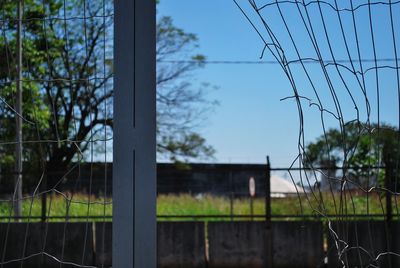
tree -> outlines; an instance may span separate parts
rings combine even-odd
[[[334,169],[339,165],[343,171],[345,175],[361,187],[370,187],[368,180],[375,177],[380,186],[384,185],[383,180],[385,176],[392,178],[399,177],[397,170],[399,166],[400,154],[400,133],[397,128],[386,124],[379,125],[375,124],[366,125],[355,121],[346,123],[341,130],[335,129],[331,129],[319,137],[315,141],[308,144],[305,150],[305,162],[306,166],[321,166],[327,169]],[[370,168],[374,166],[385,166],[384,170]]]
[[[87,2],[76,0],[67,1],[57,0],[46,1],[32,0],[25,0],[23,53],[24,63],[24,94],[23,99],[24,141],[47,141],[24,143],[24,161],[28,163],[24,171],[41,174],[45,169],[49,175],[60,170],[66,171],[73,162],[80,162],[84,157],[83,152],[94,149],[94,140],[112,136],[113,119],[112,108],[113,85],[112,80],[112,51],[113,1],[107,0],[103,6],[101,1]],[[186,57],[196,46],[197,39],[195,35],[187,33],[173,25],[171,18],[163,16],[157,24],[157,109],[158,152],[174,160],[190,157],[212,156],[213,148],[207,145],[204,138],[193,130],[204,114],[214,104],[205,98],[206,86],[195,89],[186,79],[191,72],[203,65],[204,55],[193,55],[190,62],[165,62],[168,60]],[[0,4],[1,33],[0,38],[0,57],[7,60],[0,67],[0,95],[1,99],[0,130],[4,144],[0,149],[2,168],[11,170],[14,160],[12,143],[15,139],[15,116],[14,107],[16,74],[14,69],[16,48],[15,41],[15,26],[16,2],[3,0]],[[51,187],[56,186],[60,179],[59,174],[50,178]]]
[[[112,53],[107,49],[112,29],[112,2],[103,7],[99,1],[86,5],[81,1],[67,1],[64,7],[64,1],[57,0],[49,1],[25,0],[23,53],[24,65],[23,99],[24,141],[37,141],[24,143],[24,152],[25,172],[39,174],[47,170],[50,187],[56,186],[62,176],[53,174],[61,170],[66,171],[72,161],[80,161],[83,157],[82,153],[92,146],[92,140],[99,136],[100,132],[106,131],[111,132],[112,124],[112,73],[111,66],[108,62],[112,57]],[[14,102],[16,73],[11,66],[15,66],[15,21],[16,3],[11,1],[3,1],[0,6],[2,11],[1,18],[4,22],[0,39],[0,53],[7,61],[0,70],[0,82],[2,102],[0,119],[3,123],[1,128],[2,140],[13,141],[15,129],[14,119],[16,115],[13,109]],[[2,148],[3,169],[9,169],[13,159],[12,148]],[[78,19],[85,15],[86,20]]]
[[[205,57],[199,54],[191,55],[192,50],[197,47],[197,39],[196,35],[184,32],[183,30],[174,26],[171,17],[162,17],[158,20],[157,27],[157,46],[156,50],[157,60],[157,149],[160,155],[173,161],[196,158],[209,157],[214,154],[214,150],[199,133],[195,132],[196,126],[198,126],[206,113],[216,105],[216,102],[207,100],[206,95],[209,85],[203,84],[199,87],[194,87],[190,82],[190,75],[192,71],[204,65]]]

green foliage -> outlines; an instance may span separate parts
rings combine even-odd
[[[350,167],[346,174],[357,180],[361,185],[363,179],[373,176],[377,177],[380,185],[383,186],[383,181],[385,174],[389,172],[393,173],[400,160],[400,133],[398,129],[392,126],[385,124],[378,125],[374,124],[369,125],[356,122],[348,122],[342,130],[335,129],[331,129],[319,137],[315,141],[308,144],[305,151],[305,164],[315,166],[330,166],[328,167],[339,166]],[[385,169],[371,169],[372,166],[385,166]],[[399,175],[392,174],[391,177]]]
[[[30,37],[23,40],[24,54],[24,65],[28,66],[24,72],[25,80],[31,80],[23,83],[23,112],[21,116],[23,117],[23,132],[25,141],[37,140],[37,131],[47,127],[47,123],[50,117],[50,112],[48,107],[46,106],[40,84],[32,79],[32,74],[35,73],[43,75],[45,71],[44,65],[46,53],[41,46],[43,37],[39,33],[42,25],[38,18],[44,17],[44,10],[42,4],[37,1],[27,0],[24,4],[29,7],[25,13],[25,19],[24,26],[25,34]],[[16,47],[17,47],[15,34],[16,30],[15,15],[16,17],[16,2],[8,1],[3,1],[0,7],[3,11],[0,15],[2,21],[8,19],[3,27],[3,33],[0,37],[0,57],[5,61],[0,66],[0,133],[3,142],[12,143],[15,139],[15,113],[14,109],[16,89],[16,82],[17,77],[16,68]],[[13,144],[6,144],[0,148],[0,165],[3,171],[9,172],[13,167],[14,159],[13,148]],[[24,153],[26,162],[33,164],[38,162],[37,154],[38,152],[38,146],[33,144],[25,145]]]
[[[64,169],[73,161],[83,160],[83,153],[91,146],[88,140],[99,137],[105,128],[110,137],[112,133],[112,88],[113,55],[110,49],[112,40],[112,25],[113,0],[105,0],[105,11],[101,1],[84,5],[83,1],[73,0],[69,1],[55,0],[24,0],[23,41],[23,141],[47,140],[52,142],[42,143],[24,142],[24,153],[25,171],[41,172],[47,162],[47,169]],[[213,155],[213,150],[195,129],[207,110],[214,105],[205,98],[205,85],[195,89],[188,81],[191,72],[204,65],[205,57],[191,52],[197,47],[197,36],[176,27],[170,17],[161,17],[157,24],[157,105],[158,152],[170,159],[180,160],[188,158],[207,157]],[[16,72],[16,25],[17,1],[0,1],[1,15],[0,58],[5,60],[0,65],[0,132],[3,142],[10,143],[0,147],[0,164],[2,169],[11,170],[14,160],[15,122],[16,115],[14,111],[17,73]],[[190,58],[193,60],[185,64],[160,63],[165,60]],[[67,18],[82,17],[85,9],[87,19],[84,24],[81,19],[71,19],[64,21],[56,18]]]
[[[214,154],[214,149],[210,146],[205,145],[205,139],[200,136],[196,133],[190,133],[186,135],[182,135],[181,140],[177,136],[173,137],[169,136],[170,137],[162,137],[164,138],[159,146],[158,151],[168,153],[171,155],[171,160],[179,161],[179,157],[185,157],[198,158],[199,156],[210,157]]]
[[[112,59],[112,55],[106,48],[110,43],[106,36],[111,36],[112,20],[107,14],[112,13],[112,1],[107,1],[104,9],[101,3],[94,3],[83,8],[82,2],[74,0],[70,1],[52,0],[48,1],[24,0],[23,29],[23,131],[25,172],[41,172],[46,164],[49,170],[63,169],[74,159],[82,159],[82,154],[89,146],[89,139],[96,135],[104,125],[112,128],[112,114],[103,107],[112,103],[111,70],[109,64],[103,65],[103,51]],[[0,37],[0,55],[6,62],[0,66],[0,115],[2,140],[10,143],[0,148],[2,169],[10,169],[14,151],[12,143],[15,139],[15,120],[16,114],[14,110],[17,74],[16,69],[16,23],[17,1],[2,1],[0,20],[6,24],[1,25],[3,33]],[[79,19],[71,19],[65,22],[57,18],[81,17],[84,9],[87,17],[85,24]],[[107,16],[103,21],[95,18],[103,15]],[[35,142],[40,140],[52,141],[47,143]]]

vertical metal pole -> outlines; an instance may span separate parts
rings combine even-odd
[[[385,181],[385,188],[387,189],[385,193],[386,205],[386,211],[387,221],[389,222],[391,221],[393,217],[392,212],[392,197],[391,192],[393,188],[392,185],[392,181],[391,179],[394,174],[392,165],[386,168]]]
[[[266,222],[267,226],[270,226],[271,222],[271,181],[270,183],[271,173],[269,156],[267,156],[266,173],[266,189],[265,204],[265,208]]]
[[[254,221],[254,200],[253,196],[250,196],[250,209],[251,221]]]
[[[386,220],[385,225],[387,241],[386,240],[387,246],[387,251],[391,251],[392,243],[393,242],[392,237],[392,227],[393,221],[392,223],[393,218],[392,209],[392,196],[391,191],[393,190],[392,179],[396,174],[392,165],[393,164],[390,164],[386,166],[385,178],[385,184],[386,192],[385,190],[386,208]],[[392,266],[392,256],[389,254],[387,259],[388,263],[388,267],[391,268]]]
[[[233,181],[232,170],[231,170],[229,172],[230,189],[230,211],[231,221],[233,221],[234,209],[234,196]],[[231,169],[231,166],[230,168]]]
[[[266,223],[265,238],[266,256],[265,267],[269,268],[273,267],[273,235],[271,217],[271,168],[270,163],[269,156],[267,156],[266,171],[266,185],[265,208],[265,225]]]
[[[18,0],[17,13],[18,20],[17,25],[17,70],[16,93],[16,108],[15,106],[16,114],[15,116],[16,120],[16,147],[15,149],[16,165],[15,186],[13,198],[14,215],[17,217],[22,215],[22,173],[23,169],[22,154],[22,94],[22,77],[23,79],[22,70],[22,29],[23,7],[23,0]]]
[[[46,194],[47,188],[47,178],[48,174],[46,175],[45,175],[41,186],[42,190],[41,203],[41,221],[44,222],[46,221],[47,215],[47,192]]]
[[[156,262],[156,122],[156,112],[155,77],[156,73],[155,58],[155,0],[119,0],[114,2],[115,7],[114,54],[115,63],[114,98],[113,191],[113,268],[156,268]]]

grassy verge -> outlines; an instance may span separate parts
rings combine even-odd
[[[298,215],[314,216],[333,215],[359,215],[366,214],[370,215],[383,214],[385,205],[384,200],[377,195],[360,195],[353,194],[339,195],[322,194],[318,196],[294,196],[282,198],[273,198],[271,204],[271,211],[273,216]],[[231,213],[237,215],[250,215],[251,211],[249,198],[234,199],[231,205],[229,198],[206,195],[199,198],[189,195],[164,195],[158,197],[157,208],[157,215],[230,215]],[[253,213],[256,215],[265,215],[265,198],[255,198],[253,201]],[[396,201],[393,197],[393,207],[396,212]],[[282,217],[286,219],[295,217]]]
[[[88,218],[93,217],[112,216],[112,199],[106,199],[93,196],[89,196],[85,194],[75,194],[73,195],[68,193],[64,195],[56,194],[51,194],[47,196],[46,207],[46,216],[50,217],[52,221],[64,221],[68,218],[81,217],[80,219],[72,219],[76,221],[84,221]],[[33,198],[26,197],[22,204],[22,216],[32,217],[32,221],[38,221],[42,214],[42,201],[40,196]],[[8,221],[7,217],[13,216],[12,207],[12,203],[9,201],[2,201],[0,204],[0,216],[2,217],[1,221]],[[102,218],[92,220],[103,220]]]
[[[272,199],[271,209],[274,216],[295,215],[304,215],[308,216],[319,215],[333,215],[344,214],[349,215],[366,214],[370,215],[377,214],[383,214],[385,206],[385,201],[378,195],[370,195],[367,199],[366,195],[334,195],[324,194],[317,196],[312,195],[297,197],[299,196]],[[197,215],[207,216],[230,215],[250,215],[246,219],[250,219],[251,210],[249,198],[243,198],[231,200],[226,197],[221,197],[209,195],[195,196],[185,194],[180,195],[160,195],[157,199],[157,215],[170,216],[188,216]],[[78,219],[70,219],[77,221],[84,221],[88,218],[93,217],[91,220],[103,220],[112,216],[112,199],[106,199],[94,196],[90,196],[83,194],[68,194],[64,195],[56,194],[47,195],[47,216],[54,217],[51,221],[65,221],[67,217],[82,217]],[[23,204],[23,216],[37,217],[31,221],[39,221],[42,212],[41,201],[41,197],[33,198],[25,198]],[[8,221],[8,218],[13,216],[11,202],[7,201],[0,201],[0,213],[1,221]],[[256,215],[265,215],[265,199],[260,197],[253,200],[253,213]],[[393,199],[393,214],[397,214],[398,200]],[[175,217],[166,218],[160,217],[159,220],[178,220],[181,218]],[[230,218],[215,217],[211,220],[230,220]],[[283,217],[283,219],[292,219],[295,217]],[[184,220],[190,220],[189,216]]]

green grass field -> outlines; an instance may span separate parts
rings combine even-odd
[[[353,196],[347,195],[342,197],[342,205],[340,195],[331,195],[325,194],[321,196],[297,196],[281,198],[273,198],[271,204],[272,215],[278,216],[293,215],[318,215],[369,214],[382,214],[385,206],[384,200],[377,195],[370,196],[360,195]],[[228,198],[205,195],[201,198],[197,198],[189,195],[164,195],[158,197],[157,208],[157,215],[229,215],[232,213],[238,215],[250,215],[250,199],[234,199],[231,208],[231,203]],[[265,202],[264,198],[255,198],[253,204],[253,211],[255,215],[265,215]],[[396,206],[396,201],[393,197],[393,211],[397,213]],[[295,217],[282,217],[287,219]]]
[[[324,194],[319,196],[312,196],[312,195],[297,197],[273,198],[271,206],[272,208],[272,215],[310,215],[365,214],[382,214],[385,206],[385,201],[377,195],[372,195],[367,198],[365,195],[355,195],[351,196],[348,194],[345,196]],[[231,201],[226,197],[220,197],[209,195],[205,195],[198,197],[187,194],[181,195],[160,195],[157,199],[157,215],[170,216],[180,215],[180,216],[203,215],[207,216],[228,215],[232,213],[236,215],[250,215],[250,199],[246,198],[238,199],[234,199],[231,207]],[[61,217],[50,219],[53,221],[64,221],[67,215],[72,218],[75,217],[82,217],[79,219],[69,219],[71,220],[80,221],[84,220],[88,217],[98,217],[89,220],[104,220],[104,216],[108,217],[112,216],[112,200],[81,194],[67,194],[63,196],[59,194],[53,194],[47,196],[47,215],[51,217]],[[23,216],[38,217],[31,220],[38,221],[42,210],[40,197],[32,199],[27,197],[23,203]],[[3,221],[8,221],[8,217],[13,216],[11,202],[3,201],[0,204],[0,215]],[[265,214],[265,200],[262,198],[255,198],[253,204],[253,212],[256,216]],[[397,209],[400,202],[393,199],[393,208],[394,214],[398,214]],[[176,217],[168,218],[160,217],[159,220],[178,220]],[[222,218],[213,218],[213,220],[222,220]],[[225,218],[226,221],[231,218]],[[342,205],[340,201],[342,197]]]
[[[51,221],[65,221],[67,215],[72,218],[75,217],[82,217],[79,221],[85,220],[89,216],[93,216],[97,217],[104,216],[112,216],[112,200],[110,199],[98,198],[94,196],[90,196],[83,194],[74,194],[76,195],[66,194],[63,196],[59,194],[52,194],[47,196],[47,216],[52,217],[61,217],[60,219],[54,218]],[[34,217],[40,217],[42,212],[42,201],[40,196],[35,198],[25,198],[23,202],[22,209],[23,216],[32,217],[34,221],[38,221]],[[14,214],[12,212],[12,206],[11,202],[2,201],[0,204],[0,216],[3,217],[2,221],[7,221],[9,220],[3,218]]]

